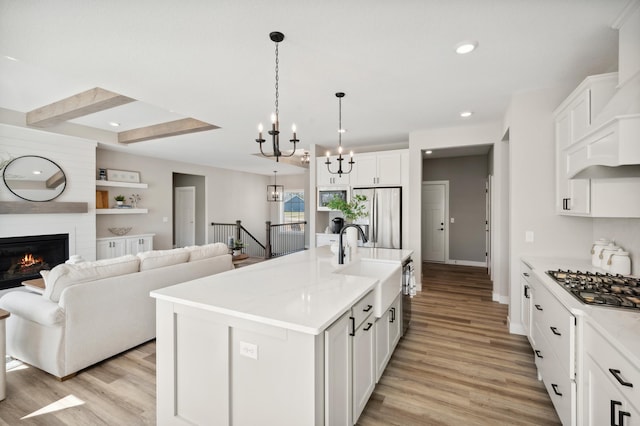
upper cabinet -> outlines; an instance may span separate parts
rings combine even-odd
[[[355,160],[354,169],[352,173],[351,186],[387,186],[402,185],[402,153],[398,151],[389,151],[356,155]]]
[[[326,163],[326,158],[317,158],[317,186],[350,185],[350,174],[345,174],[339,175],[330,173]],[[338,168],[337,156],[330,157],[331,164],[330,166],[332,171],[336,171]],[[349,170],[349,164],[348,166],[349,157],[348,155],[343,157],[343,170]],[[355,170],[356,165],[354,165]]]

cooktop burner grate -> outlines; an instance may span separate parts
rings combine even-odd
[[[584,272],[558,269],[560,270],[548,271],[546,273],[581,302],[588,304],[633,309],[640,309],[640,278],[618,275]]]

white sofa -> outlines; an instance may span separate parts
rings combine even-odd
[[[0,298],[0,307],[12,313],[6,324],[7,354],[62,379],[73,375],[80,370],[112,356],[155,338],[155,300],[148,295],[153,290],[233,269],[232,259],[225,244],[218,243],[204,246],[170,250],[148,252],[93,262],[59,265],[43,275],[45,280],[45,290],[43,295],[25,291],[12,291]]]

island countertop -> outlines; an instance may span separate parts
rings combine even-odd
[[[233,270],[153,291],[150,296],[163,300],[304,333],[317,335],[322,332],[375,286],[377,279],[334,273],[342,266],[337,264],[335,256],[327,246],[311,249]],[[360,247],[352,262],[359,259],[400,264],[410,256],[413,251]]]

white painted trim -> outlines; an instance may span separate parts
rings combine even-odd
[[[501,304],[509,304],[509,298],[508,296],[504,296],[494,292],[492,292],[492,301],[497,302]]]
[[[486,268],[487,266],[486,262],[471,261],[463,260],[457,260],[449,259],[444,263],[456,265],[467,266],[481,267]]]

